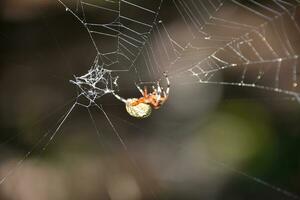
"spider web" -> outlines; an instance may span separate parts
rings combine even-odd
[[[242,1],[233,0],[229,1],[216,0],[200,1],[189,1],[175,0],[171,2],[160,0],[147,6],[147,2],[121,0],[117,1],[94,2],[78,0],[73,7],[64,2],[60,1],[65,8],[80,21],[87,31],[96,50],[97,55],[92,70],[100,68],[110,69],[112,73],[117,73],[122,79],[122,72],[133,73],[134,82],[141,84],[149,83],[159,79],[164,71],[168,71],[173,83],[184,83],[180,79],[193,83],[228,85],[254,88],[276,92],[291,96],[299,101],[298,72],[298,58],[299,46],[297,42],[300,31],[296,18],[298,1],[275,0],[271,1],[256,1],[252,0]],[[231,169],[241,175],[293,198],[300,198],[289,192],[242,172]],[[223,73],[232,73],[236,75],[228,80],[219,80]],[[116,88],[106,86],[105,93],[114,93]],[[90,10],[103,16],[88,16]],[[179,19],[172,29],[170,19]],[[109,47],[102,47],[103,41],[109,41]],[[126,150],[126,146],[118,134],[118,136]],[[114,86],[118,86],[116,79]],[[236,16],[241,16],[237,21]],[[168,12],[163,10],[168,8]],[[172,13],[171,17],[168,13]]]
[[[176,1],[168,2],[158,1],[149,5],[143,5],[138,1],[108,1],[96,3],[87,1],[78,1],[72,6],[71,2],[61,2],[83,25],[86,29],[96,50],[98,67],[108,69],[114,72],[132,72],[136,74],[135,79],[141,83],[158,79],[163,71],[168,71],[173,79],[177,77],[190,80],[190,82],[230,85],[255,88],[277,92],[292,96],[298,99],[299,90],[298,83],[298,59],[299,45],[297,36],[300,32],[299,26],[296,20],[298,1],[214,1]],[[171,23],[170,18],[163,10],[165,8],[169,9],[173,19],[179,19],[178,25],[183,31],[179,32],[170,28],[166,24]],[[220,74],[228,73],[235,74],[234,79],[226,80],[220,80]],[[110,45],[103,48],[104,41],[109,41]],[[111,92],[115,89],[111,88],[105,92]],[[237,21],[234,16],[241,16]],[[232,11],[228,11],[229,7]]]
[[[126,150],[126,145],[101,105],[97,104],[96,100],[106,95],[122,92],[122,88],[133,87],[134,83],[141,84],[150,84],[161,78],[163,72],[167,71],[171,79],[172,87],[183,84],[210,84],[236,86],[244,88],[252,88],[287,95],[300,102],[299,91],[299,65],[298,61],[300,29],[297,18],[298,0],[247,1],[237,0],[209,0],[203,1],[197,0],[185,1],[181,0],[167,1],[160,0],[153,2],[143,2],[136,0],[108,0],[104,1],[58,0],[60,4],[80,22],[86,31],[95,50],[95,60],[87,69],[87,74],[75,75],[70,82],[78,87],[76,101],[59,121],[57,127],[51,134],[47,133],[45,137],[51,135],[43,150],[48,146],[77,105],[87,108],[93,123],[94,121],[89,109],[91,106],[95,106],[101,111]],[[217,162],[221,166],[290,197],[298,199],[298,196],[255,177],[229,167],[223,163]],[[17,165],[17,169],[29,157],[32,151],[29,151]],[[79,100],[84,96],[89,102],[83,103]],[[14,168],[0,183],[4,182],[9,175],[16,169]],[[229,74],[234,76],[223,76]],[[129,81],[128,76],[132,77]]]

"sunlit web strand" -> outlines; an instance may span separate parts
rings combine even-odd
[[[42,143],[42,142],[47,141],[45,145],[42,146],[42,151],[41,149],[40,154],[45,151],[50,142],[56,134],[60,129],[61,126],[65,121],[68,117],[70,113],[73,109],[75,106],[74,99],[73,97],[70,103],[70,101],[63,105],[63,109],[64,108],[72,102],[73,103],[70,110],[69,108],[66,113],[61,116],[57,122],[56,125],[55,131],[53,132],[50,130],[46,131],[42,136],[34,145],[23,157],[23,158],[18,161],[15,166],[10,169],[1,179],[0,177],[0,185],[4,183],[5,183],[5,181],[15,173],[15,171],[21,168],[23,163],[28,159],[31,155]],[[13,139],[17,136],[15,136],[11,139]],[[54,114],[53,112],[51,115]]]
[[[205,59],[198,62],[188,69],[187,72],[190,71],[194,77],[197,73],[199,76],[204,75],[210,78],[214,76],[213,71],[217,72],[231,67],[235,67],[239,64],[234,63],[230,63],[217,57],[216,54],[221,51],[226,51],[226,48],[232,50],[243,62],[238,65],[244,65],[244,72],[242,76],[241,84],[243,85],[243,81],[245,77],[247,70],[247,66],[257,64],[268,62],[276,62],[278,66],[275,78],[277,86],[275,85],[274,91],[279,92],[284,91],[278,88],[280,68],[282,61],[287,60],[293,60],[293,73],[292,77],[293,83],[293,87],[298,87],[297,79],[297,75],[298,54],[296,54],[287,37],[283,29],[283,35],[285,38],[285,42],[281,42],[282,46],[283,46],[286,57],[279,56],[272,48],[272,46],[266,39],[263,35],[265,27],[271,23],[274,28],[273,21],[279,17],[277,16],[272,17],[274,18],[266,17],[270,22],[266,22],[254,28],[250,26],[242,27],[250,30],[244,34],[237,39],[235,38],[216,50],[205,58]],[[262,39],[262,41],[266,47],[274,57],[273,60],[264,60],[260,55],[257,49],[256,50],[250,41],[254,39],[249,38],[249,36],[252,32]],[[253,51],[257,57],[258,60],[254,61],[249,60],[246,55],[245,55],[238,50],[240,44],[247,44],[249,49]],[[177,63],[181,59],[181,55],[187,50],[192,48],[196,50],[204,47],[196,47],[191,45],[191,41],[185,45],[184,50],[168,67],[172,74],[179,74],[180,70],[176,72],[172,72],[171,67]],[[217,66],[217,67],[212,70],[208,70],[201,67],[202,62],[209,60]],[[293,16],[289,15],[285,10],[279,16],[280,20],[287,15],[291,18],[299,33],[298,25],[295,20]],[[239,27],[235,28],[241,28],[239,23],[233,22],[229,22],[226,20],[220,20],[226,22]],[[260,70],[260,74],[256,78],[261,79],[264,74]],[[203,80],[199,78],[199,82],[204,82],[208,84],[209,80]],[[284,92],[290,94],[295,95],[295,92]],[[212,40],[213,36],[204,39]],[[232,1],[240,6],[240,2]],[[277,27],[274,27],[275,31],[278,35]],[[259,85],[257,88],[263,89],[265,88]],[[200,72],[195,72],[194,69],[198,69]],[[255,12],[251,9],[254,14],[258,14],[255,10]],[[216,64],[216,62],[222,63],[222,65]],[[295,10],[298,5],[294,5]],[[209,17],[212,19],[217,19],[214,17]],[[184,74],[186,71],[180,71]],[[259,30],[263,30],[261,34]],[[269,87],[264,87],[267,89]],[[281,36],[278,37],[281,39]]]

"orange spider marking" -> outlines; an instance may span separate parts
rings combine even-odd
[[[159,109],[161,105],[163,105],[166,100],[167,100],[168,96],[160,96],[160,99],[159,97],[159,93],[158,95],[156,90],[148,94],[147,87],[144,87],[143,96],[137,100],[131,103],[132,106],[135,106],[141,103],[151,104],[152,105],[154,109]]]
[[[157,81],[156,85],[158,86],[154,87],[153,85],[153,92],[149,93],[147,88],[145,85],[143,92],[137,85],[137,87],[143,96],[141,97],[137,100],[131,103],[131,106],[136,106],[141,103],[150,104],[155,109],[159,109],[165,102],[168,98],[170,85],[170,82],[166,73],[164,73],[167,83],[167,87],[166,91],[161,87],[159,81]]]

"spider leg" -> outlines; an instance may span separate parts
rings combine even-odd
[[[139,85],[135,83],[135,85],[141,94],[144,95],[144,91],[141,89]]]
[[[152,88],[153,92],[150,94],[156,95],[157,94],[157,90],[153,85]]]
[[[144,90],[143,95],[144,97],[148,97],[148,91],[146,86],[144,86]]]
[[[164,98],[167,98],[167,95],[165,91],[163,91],[163,94]]]
[[[160,86],[159,81],[157,81],[157,100],[155,101],[159,102],[161,98],[161,96],[162,90]]]
[[[166,93],[167,97],[169,95],[170,85],[170,81],[166,72],[164,72],[163,75],[164,75],[167,82],[167,86]]]

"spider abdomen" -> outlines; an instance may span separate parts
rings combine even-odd
[[[133,106],[132,103],[138,100],[137,98],[128,98],[126,104],[126,111],[132,116],[138,118],[145,118],[151,115],[152,110],[151,106],[145,103],[140,103],[136,105]]]

